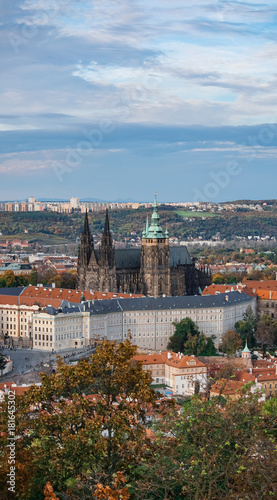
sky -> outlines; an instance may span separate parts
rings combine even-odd
[[[277,105],[277,3],[272,0],[257,1],[196,0],[192,3],[185,0],[95,0],[0,0],[0,65],[0,200],[20,200],[28,197],[68,199],[72,197],[117,200],[151,201],[156,189],[159,201],[222,201],[240,199],[261,199],[276,198]]]

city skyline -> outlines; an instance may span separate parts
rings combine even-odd
[[[273,1],[257,2],[209,2],[199,0],[192,6],[175,0],[168,6],[166,2],[144,1],[134,3],[97,1],[53,0],[40,3],[34,0],[14,0],[11,4],[3,5],[0,31],[2,54],[0,137],[0,200],[28,198],[34,192],[38,198],[70,199],[77,191],[80,198],[152,200],[155,188],[160,200],[209,201],[214,202],[239,199],[275,199],[277,131],[276,119],[273,104],[276,100],[276,7]]]

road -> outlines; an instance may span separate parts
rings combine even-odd
[[[3,354],[8,356],[12,359],[13,363],[13,370],[5,376],[1,377],[1,380],[9,378],[13,375],[29,372],[34,369],[38,369],[40,372],[42,367],[41,363],[54,364],[56,360],[56,354],[49,353],[31,349],[19,349],[13,350],[5,349],[0,351]],[[74,350],[70,350],[57,353],[62,357],[65,357],[63,362],[67,362],[73,358],[69,355],[73,354],[75,359],[77,358],[79,359],[86,356],[94,351],[93,349],[89,351],[84,349]]]

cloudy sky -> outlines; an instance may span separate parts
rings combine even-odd
[[[276,198],[277,104],[277,3],[272,0],[257,1],[197,0],[193,3],[186,0],[19,0],[0,0],[1,9],[0,26],[1,61],[0,96],[0,200],[21,199],[29,196],[64,199],[74,196],[82,198],[152,200],[155,188],[161,201],[205,200],[218,201],[246,198],[251,199]]]

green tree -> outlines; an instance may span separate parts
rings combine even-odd
[[[243,346],[247,340],[248,347],[250,347],[250,348],[255,346],[255,338],[254,334],[257,326],[257,321],[254,314],[252,309],[251,306],[248,306],[243,316],[243,320],[238,321],[235,325],[235,329],[239,334],[242,340]]]
[[[4,370],[4,369],[6,365],[7,361],[5,357],[1,352],[0,354],[0,371]]]
[[[27,275],[21,274],[22,275],[17,275],[16,278],[16,282],[17,286],[27,286],[29,284],[29,280]]]
[[[261,412],[258,402],[259,395],[250,393],[250,386],[246,385],[236,401],[228,399],[224,402],[224,412],[218,398],[213,398],[209,401],[196,397],[184,405],[181,414],[173,413],[156,424],[159,431],[159,445],[153,458],[149,458],[147,463],[140,469],[135,487],[130,498],[154,500],[180,500],[184,498],[199,500],[205,500],[249,498],[256,500],[275,497],[277,493],[276,472],[270,466],[270,456],[272,452],[273,468],[276,463],[276,439],[266,435],[267,426],[273,423],[266,424]],[[243,485],[245,472],[247,475],[247,484]],[[263,468],[263,458],[267,459]],[[248,466],[251,471],[248,476]]]
[[[188,340],[185,342],[184,347],[184,353],[188,355],[193,355],[198,356],[205,348],[207,343],[207,339],[203,333],[198,333],[200,334],[193,335],[189,334],[188,336]]]
[[[205,345],[203,350],[200,353],[201,356],[216,356],[217,354],[217,350],[214,344],[214,341],[215,337],[213,334],[212,336],[207,338],[206,341],[206,345]]]
[[[29,284],[34,285],[32,286],[36,286],[38,283],[38,273],[36,269],[33,269],[29,275]]]
[[[219,348],[222,352],[227,354],[228,356],[231,355],[235,354],[238,349],[240,348],[242,342],[240,337],[238,333],[231,330],[227,330],[224,334],[220,343]]]
[[[195,336],[199,336],[200,333],[197,325],[189,318],[185,318],[178,322],[172,322],[175,327],[175,332],[170,338],[166,349],[176,352],[185,352],[185,343],[191,338]]]

